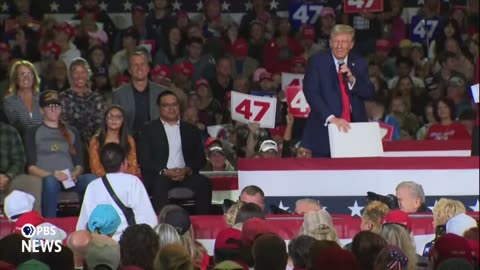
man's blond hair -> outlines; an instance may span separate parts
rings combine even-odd
[[[338,24],[334,25],[331,31],[330,36],[331,38],[336,35],[341,34],[351,34],[352,36],[352,40],[354,40],[355,36],[355,31],[353,27],[349,25],[341,24]]]

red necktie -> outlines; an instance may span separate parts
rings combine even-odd
[[[338,76],[338,77],[340,85],[342,102],[343,106],[342,107],[342,112],[341,117],[346,120],[346,121],[351,122],[350,111],[350,100],[348,92],[348,88],[347,84],[344,79],[343,76],[342,72],[340,71],[340,67],[339,65]]]

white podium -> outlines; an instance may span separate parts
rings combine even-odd
[[[331,157],[334,158],[346,158],[369,157],[378,157],[383,156],[383,150],[382,137],[379,124],[376,122],[362,122],[360,123],[350,123],[351,129],[346,133],[340,132],[336,126],[332,124],[328,125],[329,138]]]

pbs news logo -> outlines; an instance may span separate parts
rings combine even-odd
[[[23,236],[28,239],[22,241],[22,252],[36,253],[40,253],[51,252],[57,253],[61,252],[62,248],[62,240],[59,240],[57,236],[59,236],[59,228],[51,224],[42,224],[36,227],[31,224],[26,223],[22,228],[21,232]]]

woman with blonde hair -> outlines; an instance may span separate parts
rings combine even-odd
[[[103,122],[103,116],[105,108],[105,103],[103,97],[98,93],[91,91],[90,86],[90,81],[91,71],[88,62],[82,58],[78,58],[73,60],[69,68],[69,75],[71,88],[59,94],[63,109],[62,118],[65,122],[72,126],[77,128],[80,132],[82,143],[87,144]]]
[[[241,224],[237,224],[235,223],[237,216],[238,213],[240,209],[244,204],[243,202],[239,201],[238,201],[230,207],[224,217],[225,219],[225,221],[228,227],[233,227],[233,228],[241,230],[243,223]]]
[[[25,60],[18,60],[12,65],[10,73],[10,83],[5,100],[5,113],[11,125],[15,126],[24,135],[22,131],[29,127],[41,124],[43,119],[39,104],[39,97],[40,79],[33,64]]]
[[[416,265],[418,260],[416,252],[415,244],[409,232],[405,228],[398,224],[390,223],[383,225],[380,235],[386,240],[389,245],[397,246],[405,255],[408,259],[407,270],[416,270]]]
[[[382,222],[385,216],[389,211],[389,207],[385,204],[379,201],[371,201],[365,208],[361,220],[362,220],[360,225],[362,231],[370,231],[376,233],[380,233],[382,229]]]
[[[318,240],[327,240],[339,242],[339,241],[332,219],[330,215],[327,211],[323,210],[313,211],[305,213],[304,218],[304,222],[300,230],[300,235],[307,235],[313,237]]]
[[[154,227],[153,229],[157,234],[159,238],[159,248],[172,244],[181,244],[182,242],[180,235],[178,233],[174,227],[168,224],[162,223]]]
[[[164,247],[160,249],[155,259],[154,264],[154,270],[195,270],[194,265],[189,255],[183,247],[179,245],[175,244],[171,244]]]
[[[449,219],[461,213],[466,214],[466,209],[462,202],[446,198],[441,198],[435,205],[432,210],[433,214],[433,221],[432,223],[435,228],[440,225],[445,225]]]

